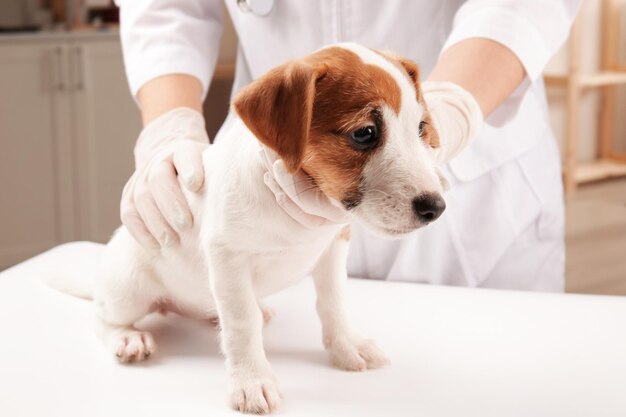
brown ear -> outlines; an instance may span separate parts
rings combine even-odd
[[[400,63],[407,73],[415,85],[417,86],[419,82],[420,74],[418,65],[414,62],[408,59],[404,58],[398,58]]]
[[[293,61],[275,68],[243,89],[236,97],[233,103],[234,108],[245,124],[260,141],[278,154],[283,160],[288,170],[294,172],[300,169],[310,130],[315,92],[315,84],[318,74],[312,66],[302,61]]]
[[[400,63],[413,82],[414,83],[417,95],[417,100],[423,105],[425,105],[421,89],[419,84],[420,78],[420,73],[418,65],[414,62],[405,58],[399,58]]]
[[[424,129],[425,129],[423,140],[430,146],[435,148],[439,146],[439,139],[437,131],[433,127],[432,121],[428,107],[424,99],[421,87],[419,82],[420,74],[418,65],[412,61],[404,58],[398,58],[401,64],[414,83],[417,96],[417,101],[427,110],[422,121],[426,122]]]

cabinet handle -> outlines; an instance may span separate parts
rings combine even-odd
[[[74,50],[74,54],[76,74],[76,78],[77,80],[75,86],[76,90],[84,90],[85,87],[84,80],[83,53],[82,46],[76,46]]]
[[[56,85],[58,91],[64,91],[66,88],[64,80],[63,65],[63,48],[59,46],[56,49],[57,72],[58,75],[57,86]]]

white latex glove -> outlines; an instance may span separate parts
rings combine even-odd
[[[433,126],[437,132],[440,140],[440,146],[436,150],[436,157],[438,162],[443,163],[447,162],[460,153],[477,135],[484,120],[481,108],[472,95],[461,87],[451,82],[423,82],[421,86],[424,99],[431,115]]]
[[[287,170],[282,160],[270,149],[261,144],[260,154],[267,170],[264,176],[264,182],[275,195],[277,203],[296,221],[306,227],[312,229],[318,227],[348,223],[348,213],[342,208],[335,206],[323,192],[317,187],[309,176],[302,171],[290,174]]]
[[[174,244],[179,241],[178,233],[194,224],[192,215],[181,189],[177,176],[180,176],[185,187],[192,191],[198,191],[204,182],[204,169],[202,161],[202,153],[209,145],[203,115],[189,108],[176,108],[150,122],[143,130],[138,139],[134,150],[136,169],[124,188],[120,205],[121,219],[132,235],[142,246],[153,249]]]

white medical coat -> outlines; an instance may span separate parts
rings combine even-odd
[[[423,77],[429,74],[441,52],[461,40],[478,37],[492,39],[510,48],[521,61],[527,73],[525,81],[505,102],[488,117],[479,137],[445,168],[453,187],[446,195],[448,208],[438,221],[399,241],[380,240],[355,224],[348,265],[351,275],[382,279],[445,284],[559,291],[563,286],[563,214],[559,159],[550,128],[541,73],[547,62],[565,41],[582,0],[411,0],[276,0],[268,16],[259,16],[241,9],[235,0],[225,0],[239,39],[239,43],[234,91],[286,60],[305,55],[327,44],[352,40],[373,48],[394,51],[419,63]],[[118,0],[121,10],[121,34],[127,75],[133,95],[147,81],[164,74],[179,73],[192,75],[200,80],[206,93],[216,64],[222,27],[222,3],[218,0]]]

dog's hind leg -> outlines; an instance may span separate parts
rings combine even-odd
[[[113,352],[120,362],[125,363],[138,362],[149,358],[156,350],[156,345],[150,332],[138,330],[132,325],[121,326],[117,325],[111,325],[98,317],[98,328],[101,336],[109,349]]]
[[[137,329],[134,324],[152,311],[159,298],[160,292],[147,276],[138,276],[138,274],[144,275],[148,272],[137,272],[136,268],[132,275],[124,274],[124,271],[107,269],[103,271],[95,295],[97,331],[108,349],[123,363],[136,362],[149,358],[157,349],[152,335],[148,332]]]

